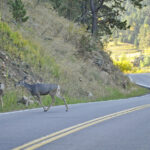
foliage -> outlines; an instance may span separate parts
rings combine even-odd
[[[143,25],[142,25],[139,31],[138,37],[139,43],[139,48],[144,49],[148,48],[149,46],[150,48],[150,24],[145,24]]]
[[[61,16],[62,15],[67,18],[78,22],[87,25],[87,30],[91,30],[91,31],[94,35],[101,36],[101,37],[112,33],[114,29],[119,29],[123,30],[128,28],[127,22],[126,19],[120,19],[123,14],[126,10],[126,8],[124,6],[125,2],[122,0],[96,0],[88,0],[90,1],[84,0],[49,0],[53,6],[58,12]],[[129,0],[130,4],[128,5],[132,5],[135,6],[139,8],[142,8],[142,4],[143,0]]]
[[[149,11],[150,7],[150,1],[148,0],[144,0],[143,3],[143,5],[147,5],[141,10],[135,8],[128,2],[125,7],[126,7],[127,11],[123,17],[124,18],[125,18],[130,26],[131,26],[130,29],[129,29],[125,31],[121,31],[115,34],[114,33],[114,37],[117,37],[121,42],[125,42],[133,44],[138,48],[143,49],[145,49],[150,46],[150,15]]]
[[[150,66],[150,56],[146,56],[143,61],[140,61],[140,67],[145,67]]]
[[[26,15],[26,11],[24,7],[24,5],[21,0],[17,0],[13,1],[14,0],[9,0],[8,5],[9,3],[10,10],[12,13],[13,17],[17,23],[18,22],[21,23],[22,22],[26,22],[27,21],[29,17],[27,16]]]
[[[121,71],[125,73],[131,71],[132,71],[133,65],[132,63],[127,60],[121,60],[119,61],[114,61],[114,65],[116,65]]]
[[[118,60],[114,59],[113,60],[114,65],[118,67],[122,72],[126,73],[127,72],[131,72],[133,68],[133,64],[131,62],[126,56],[127,55],[124,55],[120,56]]]

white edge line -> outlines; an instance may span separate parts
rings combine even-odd
[[[128,76],[131,82],[132,82],[140,86],[150,89],[150,86],[146,85],[133,81],[132,77],[130,76]]]
[[[7,112],[2,112],[1,111],[0,116],[3,115],[13,114],[18,113],[30,111],[32,111],[41,110],[39,109],[43,110],[43,108],[41,107],[39,108],[35,108],[29,109],[19,110]],[[60,107],[64,106],[65,105],[56,105],[58,106],[53,106],[53,108],[57,107],[55,108]],[[71,105],[70,103],[69,105]]]
[[[13,114],[23,112],[30,111],[34,110],[32,111],[36,110],[41,109],[43,108],[34,108],[32,109],[28,109],[15,111],[9,112],[0,113],[0,115],[2,115]]]
[[[133,80],[131,76],[128,76],[131,82],[135,83]]]

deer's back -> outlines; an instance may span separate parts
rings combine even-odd
[[[57,90],[58,86],[57,84],[50,84],[39,83],[31,85],[33,86],[32,89],[32,94],[34,95],[38,94],[42,95],[46,95],[50,93],[52,91],[53,91]]]

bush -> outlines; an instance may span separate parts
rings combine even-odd
[[[14,18],[16,22],[21,22],[19,23],[24,22],[26,22],[27,21],[29,17],[27,16],[26,15],[26,11],[24,7],[24,5],[21,0],[15,0],[15,2],[14,2],[11,0],[9,0],[8,5],[9,3],[10,11],[12,12],[13,18]]]
[[[133,65],[131,62],[125,60],[123,61],[114,61],[114,65],[115,65],[123,72],[125,72],[132,71]]]

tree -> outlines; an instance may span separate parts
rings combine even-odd
[[[139,45],[139,43],[137,39],[136,38],[134,41],[134,45],[135,45],[137,49]]]
[[[148,0],[144,0],[143,2],[143,6],[145,6],[141,9],[138,9],[129,3],[129,0],[128,1],[125,5],[126,11],[124,14],[123,18],[125,18],[130,26],[131,26],[130,29],[123,31],[119,31],[118,34],[119,38],[124,39],[121,41],[126,42],[130,42],[136,46],[142,48],[146,47],[146,42],[148,47],[148,35],[150,35],[150,30],[147,28],[150,23],[150,10],[149,12],[150,6],[150,1]],[[116,37],[116,35],[113,36]],[[129,37],[132,36],[132,38]]]
[[[142,49],[145,49],[149,47],[150,45],[150,25],[146,24],[145,24],[141,26],[138,36],[139,43],[139,47]]]
[[[127,20],[121,20],[120,18],[122,15],[126,10],[124,6],[124,0],[90,0],[90,5],[92,17],[92,34],[95,35],[95,33],[98,33],[98,27],[99,27],[104,31],[103,34],[111,34],[113,29],[117,28],[118,29],[126,29],[130,27],[127,24]],[[130,3],[137,7],[142,8],[142,1],[144,0],[130,0]],[[98,18],[101,18],[99,22]]]
[[[88,31],[90,29],[93,36],[100,36],[112,34],[112,33],[115,29],[119,29],[124,30],[130,27],[127,25],[127,21],[126,19],[122,20],[121,17],[124,13],[126,11],[125,6],[126,3],[131,3],[128,5],[132,5],[131,4],[139,8],[142,8],[142,2],[145,0],[130,0],[126,1],[122,0],[48,0],[51,2],[55,9],[57,9],[59,13],[67,18],[72,20],[77,21],[80,23],[87,24],[88,28],[87,27]]]
[[[26,15],[26,11],[24,7],[24,5],[21,0],[17,0],[13,1],[14,0],[9,0],[8,5],[9,3],[10,9],[10,10],[12,13],[13,17],[17,23],[18,22],[21,23],[22,22],[26,22],[27,21],[29,17],[27,16]]]
[[[149,16],[150,14],[147,14],[149,15],[145,17],[144,24],[146,24],[150,25],[150,17]]]

